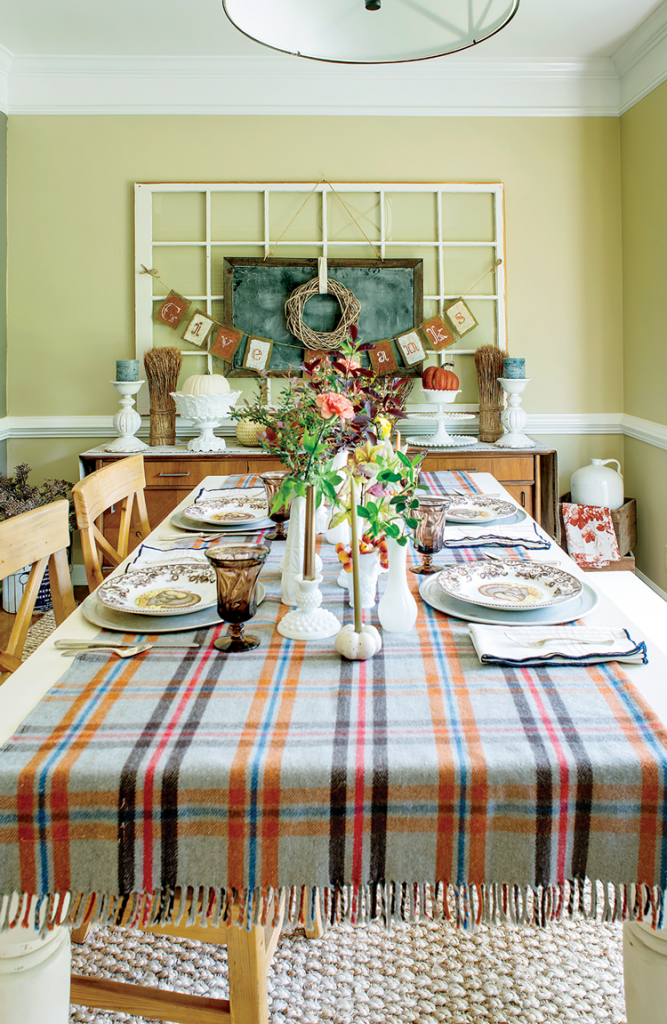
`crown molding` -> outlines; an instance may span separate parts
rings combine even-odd
[[[623,114],[667,79],[667,0],[663,0],[660,6],[647,18],[612,56],[612,63],[618,75],[620,84],[620,100],[619,113]]]
[[[10,114],[153,114],[449,116],[618,116],[619,79],[609,58],[557,64],[521,63],[486,63],[456,58],[444,58],[419,64],[375,67],[327,65],[282,55],[252,57],[13,56],[7,94]]]
[[[0,112],[7,114],[9,111],[9,77],[14,55],[8,50],[0,44]]]

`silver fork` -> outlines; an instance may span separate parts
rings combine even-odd
[[[149,650],[154,646],[150,643],[142,643],[130,647],[120,648],[112,646],[106,647],[98,646],[85,648],[79,647],[61,649],[62,656],[67,657],[74,657],[79,654],[88,652],[116,654],[120,658],[128,658]]]

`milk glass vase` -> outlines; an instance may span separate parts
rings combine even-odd
[[[306,498],[302,496],[294,496],[291,501],[290,514],[284,555],[280,561],[279,566],[281,573],[281,603],[289,605],[296,605],[300,588],[295,577],[303,573],[305,530]],[[315,569],[318,573],[322,567],[320,556],[316,554],[315,559]]]
[[[388,573],[386,587],[378,605],[378,617],[383,630],[397,633],[410,631],[414,626],[418,611],[417,605],[408,585],[406,570],[408,546],[399,544],[396,538],[387,537]]]

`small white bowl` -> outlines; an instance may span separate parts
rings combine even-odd
[[[455,400],[457,395],[461,393],[461,389],[455,390],[441,390],[423,389],[423,393],[427,401],[433,403],[452,404]]]

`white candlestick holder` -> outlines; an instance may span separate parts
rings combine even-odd
[[[521,449],[535,447],[535,442],[523,432],[527,422],[527,413],[521,407],[521,395],[531,378],[498,378],[499,383],[508,396],[508,405],[501,415],[501,421],[505,429],[504,435],[495,442],[495,447]]]
[[[104,450],[108,452],[130,453],[143,451],[149,448],[147,444],[134,436],[141,425],[141,416],[134,408],[134,398],[144,383],[143,379],[136,381],[110,381],[117,393],[121,396],[119,402],[121,408],[114,416],[112,422],[114,428],[119,435],[115,440],[104,445]]]
[[[295,580],[298,590],[296,597],[297,607],[285,615],[278,624],[277,629],[280,634],[290,639],[307,641],[327,638],[339,633],[342,624],[330,611],[320,608],[322,597],[319,587],[323,579],[322,575],[316,573],[313,580],[304,579],[302,574],[296,575]]]

